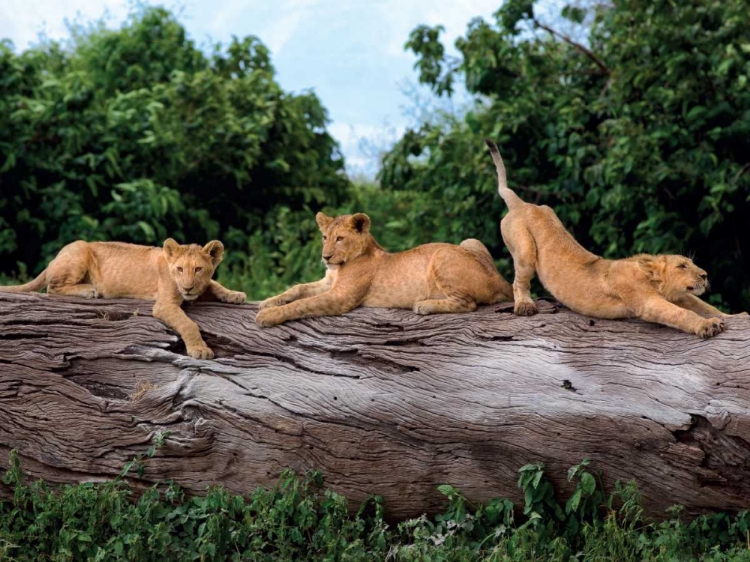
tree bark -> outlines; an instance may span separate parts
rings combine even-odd
[[[726,332],[708,340],[645,322],[592,320],[542,300],[537,317],[514,317],[511,304],[488,306],[469,314],[418,316],[407,310],[360,309],[344,316],[303,320],[264,330],[253,324],[257,305],[194,304],[186,311],[198,324],[217,359],[209,361],[189,359],[177,335],[150,316],[151,303],[131,300],[90,300],[40,295],[0,294],[0,464],[6,467],[10,450],[17,449],[26,472],[54,483],[110,480],[129,459],[146,451],[157,432],[172,432],[135,484],[173,479],[190,493],[203,493],[208,485],[221,484],[237,493],[248,493],[258,485],[272,486],[283,468],[322,470],[328,486],[348,497],[354,508],[371,493],[383,496],[389,517],[400,518],[434,512],[445,506],[437,485],[450,482],[475,503],[502,496],[521,501],[516,485],[518,468],[529,462],[544,462],[559,492],[569,492],[566,469],[588,457],[608,487],[618,480],[637,480],[648,513],[658,516],[673,503],[684,504],[690,513],[750,508],[750,319],[728,318]]]

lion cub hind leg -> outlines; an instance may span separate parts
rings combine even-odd
[[[536,271],[537,251],[534,239],[522,223],[514,221],[509,214],[501,223],[501,231],[503,239],[513,258],[515,275],[513,285],[513,294],[515,303],[514,313],[519,316],[530,316],[537,313],[537,308],[531,297],[530,288],[530,283]]]
[[[419,301],[414,304],[413,311],[418,314],[423,315],[438,313],[456,313],[471,312],[476,310],[477,306],[476,302],[470,299],[464,298],[450,297],[445,299],[431,299]]]
[[[82,241],[78,241],[65,246],[50,263],[47,269],[47,292],[51,294],[89,298],[97,298],[99,294],[95,286],[90,283],[94,257],[91,252],[88,243]]]
[[[501,276],[496,267],[492,256],[487,248],[481,241],[474,239],[467,239],[461,242],[459,246],[473,252],[477,257],[485,269],[488,277],[487,282],[491,288],[492,296],[488,299],[478,301],[489,304],[513,300],[513,287]]]
[[[464,248],[441,249],[435,252],[430,261],[428,273],[430,285],[435,287],[446,298],[421,300],[414,303],[413,310],[416,314],[451,313],[471,312],[477,309],[477,302],[489,302],[494,297],[492,283],[493,279],[487,270],[486,264],[482,263],[482,257],[473,249],[467,249],[465,245]],[[477,240],[471,243],[481,244]]]
[[[48,293],[51,294],[66,296],[75,296],[94,299],[100,296],[96,288],[91,284],[59,285],[50,284],[48,288]]]

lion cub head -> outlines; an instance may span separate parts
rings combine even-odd
[[[322,235],[323,244],[322,261],[327,267],[340,266],[364,254],[372,243],[372,238],[370,234],[370,218],[361,212],[351,215],[343,215],[333,218],[320,212],[315,216]]]
[[[660,293],[669,300],[675,299],[687,293],[699,296],[708,288],[707,272],[695,265],[691,259],[678,255],[644,255],[635,256],[639,268],[645,273],[652,283],[656,284]]]
[[[210,242],[203,247],[195,244],[181,245],[171,238],[164,241],[163,252],[168,265],[170,275],[184,300],[189,301],[195,300],[206,290],[217,267],[222,260],[224,249],[223,244],[216,240]]]

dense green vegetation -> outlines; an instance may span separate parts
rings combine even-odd
[[[745,222],[750,210],[750,37],[745,0],[682,2],[629,0],[586,10],[567,8],[562,15],[575,22],[587,17],[588,40],[578,45],[566,41],[552,23],[536,19],[532,0],[508,0],[492,22],[474,20],[457,44],[461,57],[447,57],[438,28],[419,26],[405,45],[417,55],[418,78],[444,97],[461,81],[477,99],[462,116],[437,114],[408,132],[384,158],[378,185],[352,185],[343,172],[343,160],[326,129],[327,113],[313,93],[287,94],[278,86],[267,50],[258,38],[236,39],[207,53],[196,47],[170,12],[148,8],[137,12],[119,31],[95,26],[78,29],[70,45],[51,43],[17,54],[8,46],[0,46],[0,275],[23,278],[40,271],[61,245],[77,238],[159,244],[168,235],[198,243],[219,236],[228,248],[221,279],[259,299],[292,283],[321,276],[315,210],[369,212],[379,241],[394,251],[428,241],[478,237],[489,245],[506,277],[513,276],[509,256],[499,237],[498,222],[504,210],[495,190],[495,174],[482,139],[492,137],[503,150],[512,184],[525,199],[551,204],[582,244],[609,257],[622,257],[638,251],[691,253],[708,272],[714,289],[709,298],[737,310],[750,308],[750,232]]]
[[[433,517],[424,516],[391,525],[384,517],[386,506],[375,496],[350,515],[346,499],[322,486],[322,476],[316,472],[301,478],[287,470],[273,490],[259,488],[244,498],[221,488],[211,488],[204,497],[187,498],[177,486],[169,484],[151,488],[137,498],[124,477],[154,454],[155,448],[128,465],[119,479],[105,484],[82,484],[53,491],[42,481],[27,483],[14,452],[3,482],[12,488],[13,499],[0,503],[0,560],[98,561],[185,560],[219,561],[223,560],[418,561],[615,561],[750,561],[750,514],[701,516],[690,522],[683,521],[676,507],[665,522],[653,523],[644,520],[636,484],[619,485],[607,496],[586,461],[570,469],[567,478],[575,483],[575,490],[565,502],[559,502],[541,464],[521,467],[518,485],[524,495],[524,506],[515,506],[508,499],[496,499],[485,505],[472,505],[453,487],[446,485],[438,488],[446,497],[446,511]]]
[[[436,114],[407,132],[384,158],[377,185],[352,185],[337,146],[327,131],[327,112],[314,93],[288,94],[277,83],[268,51],[258,38],[235,39],[228,45],[199,50],[173,15],[159,7],[139,10],[118,31],[96,26],[77,29],[70,44],[48,43],[20,53],[0,43],[0,278],[23,278],[38,272],[63,244],[78,239],[160,244],[169,235],[186,242],[221,238],[228,248],[220,279],[256,299],[321,274],[315,211],[369,213],[378,241],[393,251],[433,240],[483,239],[509,279],[513,270],[496,226],[505,209],[496,194],[495,172],[482,140],[488,136],[500,144],[513,187],[527,200],[550,204],[584,246],[612,258],[639,252],[690,252],[709,273],[714,289],[710,299],[737,310],[750,308],[750,111],[750,33],[747,0],[623,0],[591,9],[565,8],[563,15],[573,22],[589,21],[587,41],[578,44],[535,16],[532,0],[506,0],[493,22],[473,21],[457,44],[460,58],[447,57],[438,28],[417,27],[405,45],[417,55],[418,78],[440,96],[448,96],[461,81],[476,100],[462,115]],[[5,560],[559,560],[750,560],[749,514],[718,515],[683,521],[676,509],[667,522],[645,522],[634,485],[621,486],[607,496],[584,463],[570,472],[578,487],[572,497],[560,502],[539,466],[524,466],[519,477],[526,502],[515,511],[508,499],[474,507],[449,485],[440,488],[448,499],[445,514],[387,524],[382,503],[375,498],[349,516],[345,499],[320,487],[320,475],[302,478],[287,472],[274,490],[257,490],[245,500],[215,488],[204,498],[188,498],[174,485],[155,488],[136,498],[124,478],[102,485],[86,484],[51,492],[44,483],[27,483],[16,463],[5,476],[14,500],[0,503],[0,559]]]
[[[676,2],[669,0],[624,0],[613,3],[596,3],[586,44],[571,44],[551,25],[535,17],[533,0],[506,0],[493,23],[475,19],[456,44],[461,57],[450,59],[440,41],[440,28],[421,26],[413,31],[406,46],[418,56],[419,79],[440,95],[448,95],[460,79],[477,100],[463,119],[438,119],[408,132],[384,160],[380,178],[384,189],[407,189],[431,195],[431,206],[445,210],[443,233],[459,237],[471,234],[492,243],[496,257],[502,251],[496,223],[503,209],[497,197],[493,171],[482,138],[494,138],[504,155],[512,186],[527,200],[553,205],[563,222],[585,246],[608,257],[624,257],[636,252],[694,254],[698,263],[708,271],[718,303],[722,299],[734,309],[750,309],[750,230],[746,223],[750,210],[750,43],[747,0]],[[578,23],[588,16],[585,9],[567,7],[561,15]]]
[[[48,44],[16,55],[9,45],[0,45],[0,253],[3,273],[40,271],[62,245],[76,239],[119,240],[160,245],[167,236],[201,243],[220,235],[230,250],[229,261],[236,264],[249,253],[248,235],[260,229],[263,215],[282,204],[286,210],[342,202],[349,186],[337,145],[326,131],[327,113],[313,93],[287,94],[277,84],[266,47],[256,38],[235,39],[224,49],[217,44],[210,55],[198,50],[172,15],[160,8],[149,8],[133,16],[119,31],[97,27],[77,30],[71,45]]]

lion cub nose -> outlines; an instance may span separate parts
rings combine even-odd
[[[184,289],[186,292],[190,292],[194,287],[195,285],[188,287],[184,287]]]
[[[707,280],[707,273],[704,273],[700,274],[701,279],[705,281]]]
[[[334,255],[332,254],[329,255],[324,255],[323,258],[326,262],[327,261]]]

